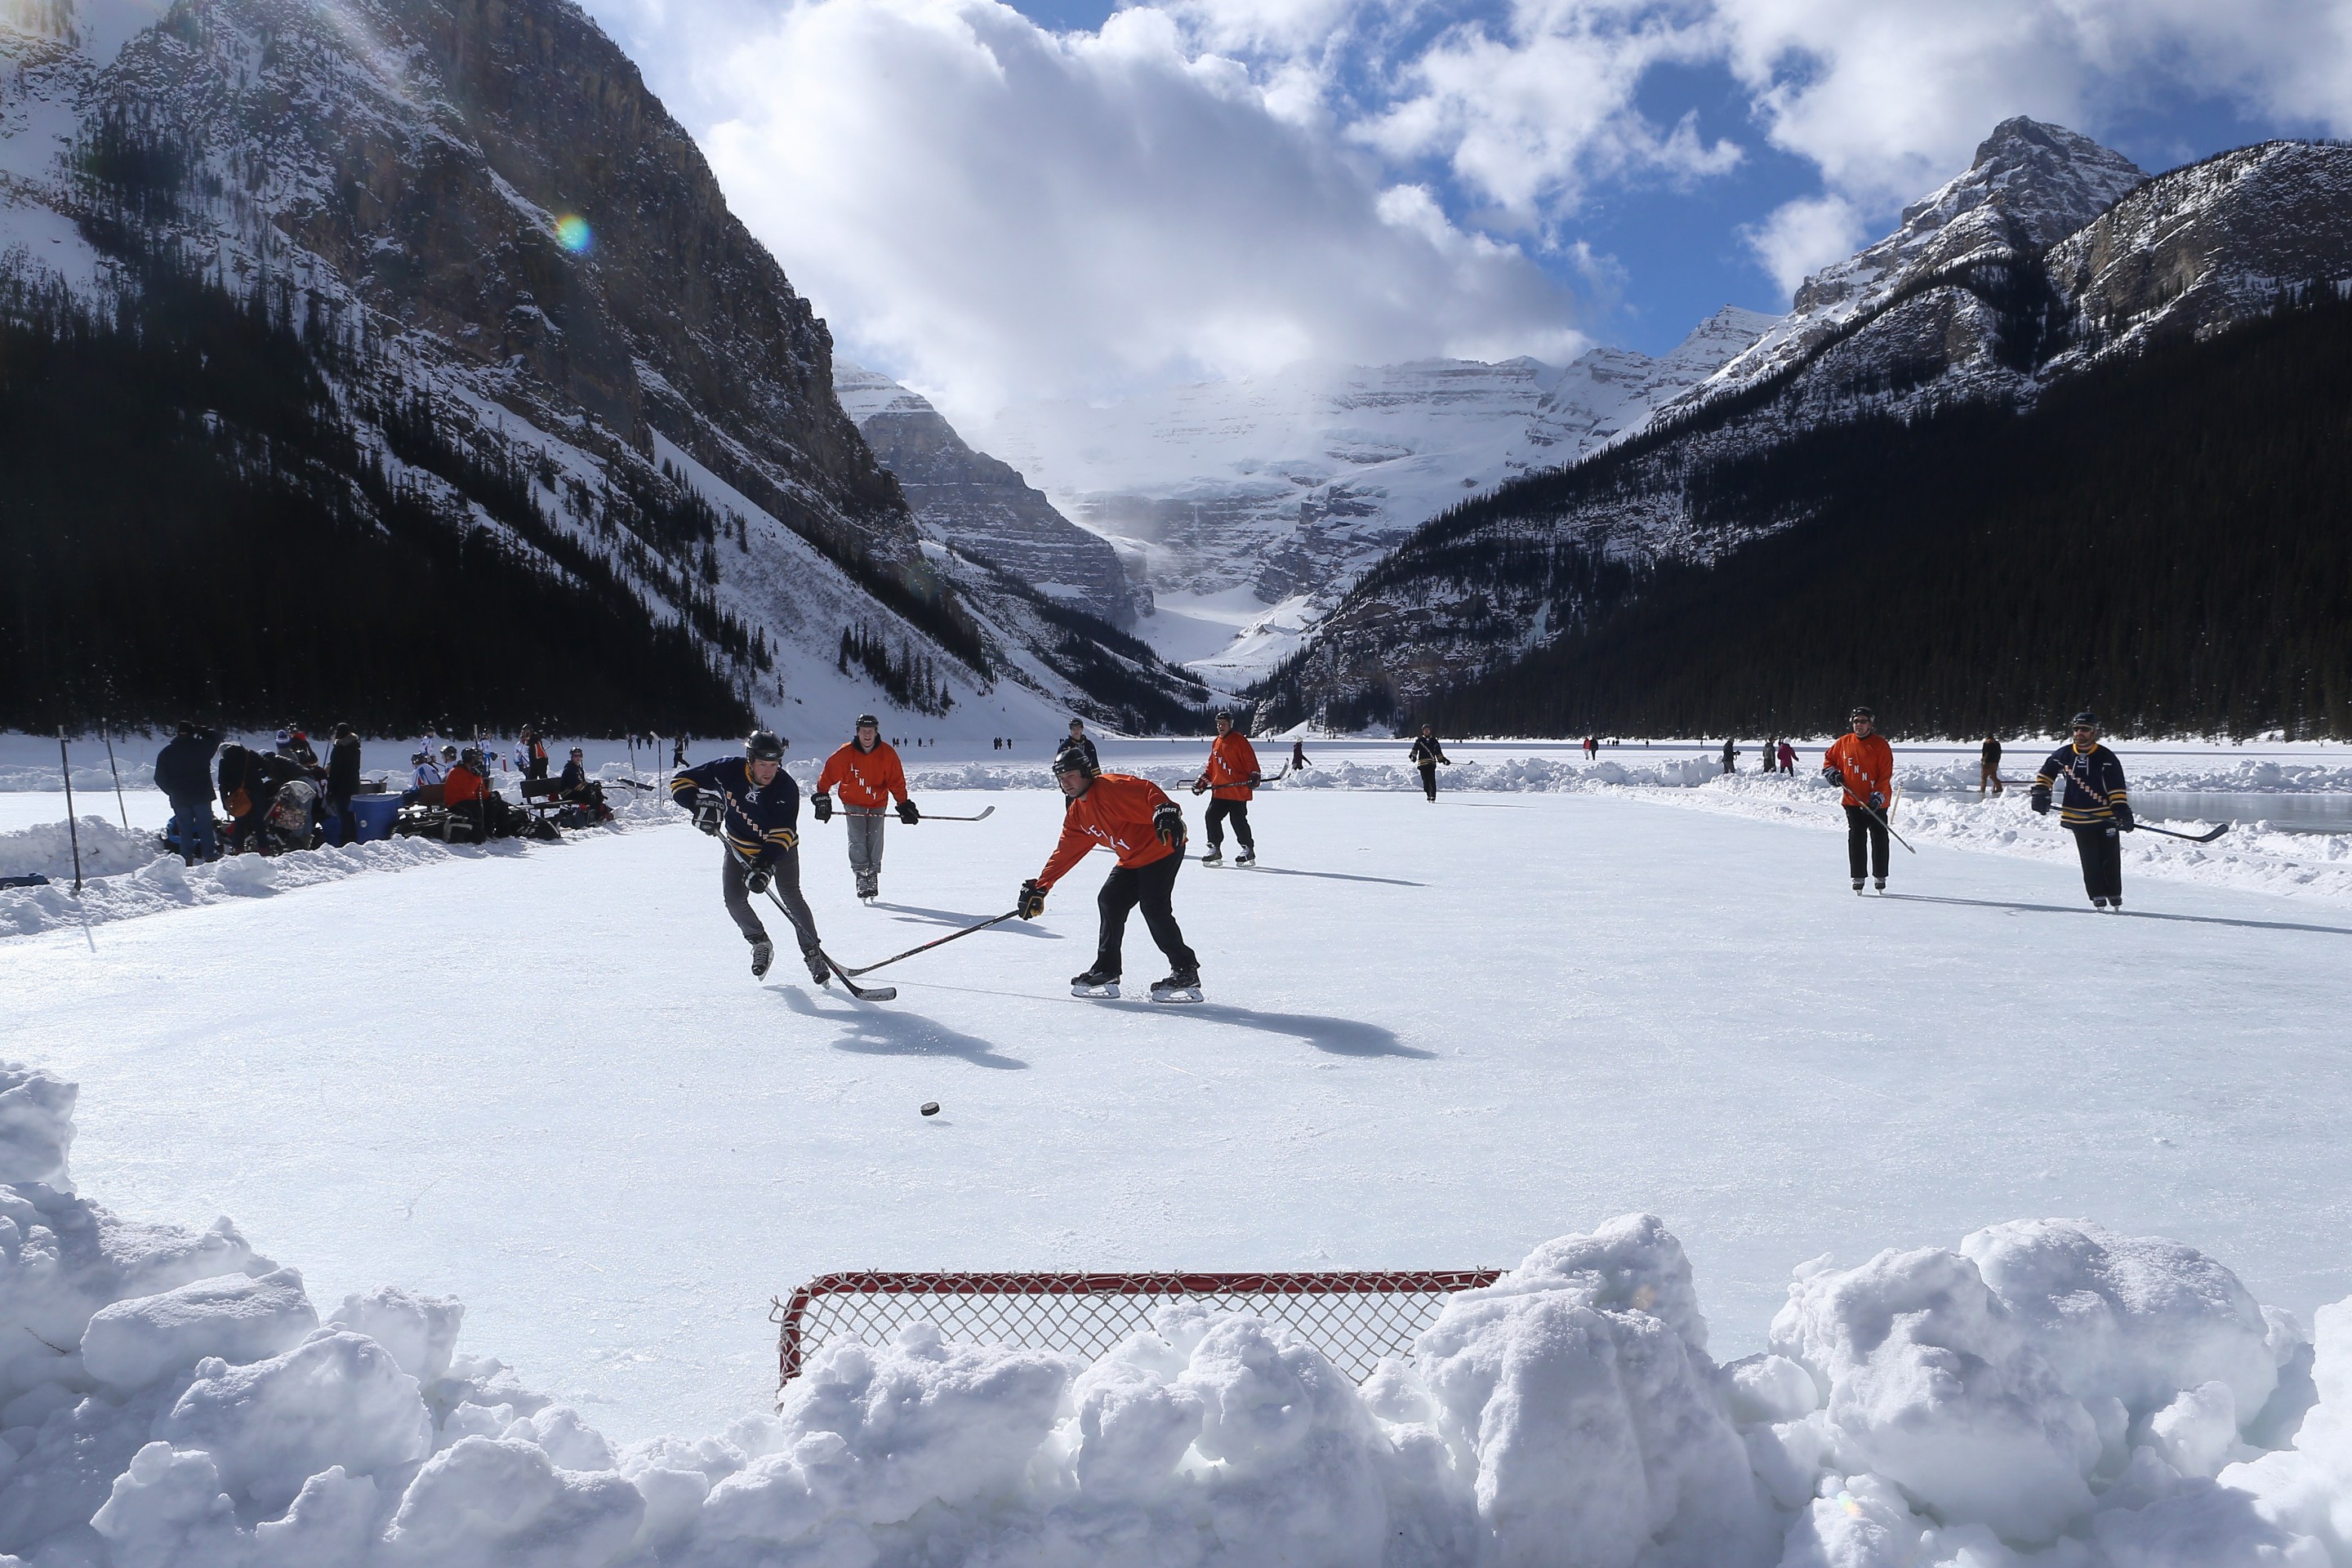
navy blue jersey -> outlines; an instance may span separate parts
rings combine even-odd
[[[2033,782],[2036,788],[2049,789],[2062,775],[2066,782],[2062,805],[2062,822],[2068,826],[2109,822],[2115,817],[2111,806],[2128,806],[2124,773],[2117,757],[2101,743],[2082,751],[2071,742],[2053,752]]]
[[[722,834],[738,851],[756,864],[772,862],[797,844],[796,826],[800,798],[796,783],[781,767],[772,784],[762,787],[751,783],[746,758],[736,756],[714,760],[677,773],[670,783],[674,801],[691,812],[704,789],[716,791],[727,801]]]

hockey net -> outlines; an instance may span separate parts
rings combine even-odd
[[[779,1334],[780,1391],[820,1350],[841,1340],[885,1346],[908,1325],[929,1321],[950,1342],[992,1343],[1057,1351],[1092,1361],[1136,1332],[1150,1329],[1154,1313],[1172,1302],[1192,1300],[1215,1310],[1245,1311],[1286,1325],[1360,1383],[1386,1358],[1405,1356],[1452,1294],[1494,1282],[1499,1268],[1444,1270],[1257,1273],[903,1272],[853,1271],[824,1275],[771,1304]]]

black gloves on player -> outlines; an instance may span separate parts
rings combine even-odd
[[[705,835],[716,836],[720,832],[724,816],[724,804],[717,799],[700,798],[693,808],[693,819],[695,826]]]
[[[2120,802],[2111,803],[2111,812],[2116,826],[2123,832],[2136,831],[2137,824],[2130,807]]]
[[[2036,786],[2031,790],[2030,802],[2032,810],[2037,815],[2047,815],[2051,808],[2052,792],[2047,786]]]
[[[747,876],[746,884],[750,892],[754,895],[764,894],[769,888],[772,876],[772,869],[763,865],[752,868]]]
[[[899,802],[897,809],[899,819],[905,825],[914,825],[920,821],[920,815],[915,803],[910,798]]]
[[[1165,802],[1156,808],[1153,816],[1153,826],[1155,833],[1160,839],[1172,848],[1181,848],[1186,837],[1185,823],[1181,808],[1171,802]]]
[[[1033,920],[1041,915],[1045,904],[1046,889],[1034,879],[1023,882],[1019,893],[1015,911],[1022,920]]]
[[[1883,811],[1885,805],[1885,797],[1883,792],[1874,792],[1868,796],[1868,804],[1874,810]]]
[[[811,796],[812,812],[815,820],[821,823],[828,821],[833,812],[833,803],[828,793],[819,792]]]

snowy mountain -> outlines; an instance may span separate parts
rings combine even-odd
[[[1698,384],[1770,325],[1773,319],[1727,307],[1665,357],[1598,348],[1563,368],[1526,357],[1496,363],[1440,359],[1370,367],[1304,363],[1264,377],[1171,388],[1103,405],[1065,401],[1012,405],[977,436],[1031,478],[1073,519],[1117,542],[1156,598],[1155,613],[1139,628],[1160,651],[1228,684],[1259,676],[1291,651],[1359,575],[1419,525],[1461,500],[1526,472],[1572,459],[1641,425],[1654,408]]]
[[[1362,579],[1301,656],[1266,688],[1283,715],[1320,712],[1359,722],[1491,678],[1606,616],[1662,572],[1738,572],[1741,551],[1759,539],[1811,522],[1832,501],[1835,474],[1811,485],[1790,470],[1835,447],[1823,435],[1878,420],[1904,425],[1971,406],[2032,408],[2051,389],[2162,342],[2203,339],[2352,275],[2352,148],[2294,142],[2264,143],[2146,180],[2122,158],[2063,128],[2011,120],[1995,130],[1969,172],[1908,209],[1897,232],[1806,282],[1794,314],[1658,412],[1651,426],[1577,465],[1509,484],[1423,529]],[[1958,477],[1917,474],[1916,486]]]
[[[1136,589],[1114,549],[1100,537],[1071,523],[1014,468],[983,452],[975,452],[925,398],[887,377],[836,356],[833,369],[835,392],[883,467],[896,478],[925,536],[979,556],[1042,590],[1117,626],[1131,627],[1150,605],[1150,593]]]
[[[1044,616],[1018,584],[958,584],[835,397],[829,332],[730,212],[700,154],[619,51],[570,0],[483,8],[437,0],[353,0],[326,9],[291,0],[21,0],[0,12],[0,261],[11,318],[63,353],[135,301],[142,344],[168,345],[215,300],[236,301],[302,364],[306,469],[290,473],[296,444],[228,408],[215,359],[203,353],[174,442],[184,464],[227,485],[303,486],[310,514],[374,541],[367,578],[398,578],[457,542],[478,538],[505,564],[612,611],[568,664],[589,690],[608,689],[594,649],[642,637],[684,637],[732,699],[791,728],[879,702],[931,732],[1049,732],[1066,706],[1118,724],[1151,724],[1184,709],[1186,686],[1139,651],[1098,642],[1086,621]],[[162,708],[254,697],[215,668],[179,687],[100,668],[90,679]],[[526,650],[505,685],[449,699],[543,710],[560,700]],[[98,699],[73,684],[82,650],[70,649],[43,692],[94,710]],[[1117,698],[1094,696],[1072,670],[1111,671]],[[659,726],[666,716],[632,708],[600,721]],[[216,626],[181,639],[197,650],[231,637]],[[350,631],[377,633],[362,594]],[[26,512],[10,528],[56,528]]]

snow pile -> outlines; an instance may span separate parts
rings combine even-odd
[[[69,826],[64,819],[0,833],[0,877],[20,877],[36,874],[69,880],[75,873],[75,842],[78,838],[80,870],[85,879],[122,874],[142,866],[161,853],[156,834],[125,829],[113,818],[93,815],[80,816]]]
[[[526,840],[499,839],[483,846],[452,845],[424,837],[404,837],[265,857],[248,853],[192,867],[161,849],[157,835],[125,831],[98,817],[79,818],[85,884],[79,898],[71,892],[72,860],[63,821],[0,834],[0,876],[37,870],[52,877],[52,886],[0,889],[0,938],[88,923],[99,923],[310,887],[368,872],[401,871],[457,858],[527,854]],[[606,792],[615,819],[602,829],[565,831],[623,830],[683,820],[666,795],[615,787]]]
[[[1764,1353],[1717,1368],[1686,1258],[1660,1220],[1638,1215],[1547,1243],[1492,1286],[1452,1298],[1407,1363],[1388,1363],[1360,1389],[1280,1325],[1182,1303],[1089,1366],[1042,1351],[952,1344],[921,1323],[885,1348],[835,1344],[793,1386],[784,1406],[701,1439],[660,1438],[618,1454],[573,1411],[529,1392],[497,1361],[459,1353],[460,1306],[388,1287],[349,1298],[323,1322],[295,1272],[256,1254],[226,1219],[201,1234],[121,1221],[65,1184],[75,1091],[37,1070],[0,1064],[0,1562],[147,1568],[677,1568],[985,1563],[996,1568],[1294,1563],[1396,1568],[1897,1568],[2352,1567],[2352,1301],[2321,1311],[2316,1352],[2285,1315],[2259,1309],[2227,1268],[2189,1248],[2070,1221],[2021,1221],[1841,1270],[1822,1259],[1800,1268]]]
[[[123,790],[153,788],[153,758],[137,762],[119,753],[113,769],[101,761],[94,765],[85,759],[73,761],[70,776],[73,790],[79,795],[110,794],[119,784]],[[49,752],[46,760],[23,761],[23,745],[6,747],[9,755],[0,755],[0,793],[62,791],[62,774],[54,740],[32,737]]]

